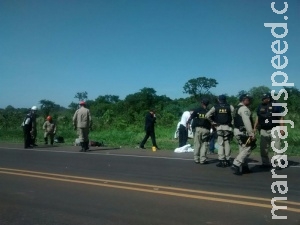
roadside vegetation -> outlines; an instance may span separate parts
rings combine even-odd
[[[122,101],[119,96],[111,95],[100,96],[93,100],[88,100],[88,92],[79,92],[75,94],[76,102],[71,102],[68,108],[61,107],[51,100],[44,99],[39,101],[38,122],[38,144],[43,144],[43,133],[42,126],[47,116],[51,115],[57,125],[57,136],[64,137],[66,145],[72,145],[76,137],[76,133],[73,129],[72,122],[72,117],[78,106],[78,102],[82,100],[86,101],[88,109],[90,109],[93,121],[93,126],[90,135],[90,140],[103,141],[105,145],[110,146],[135,148],[144,136],[144,118],[149,109],[155,109],[157,118],[156,131],[157,142],[160,148],[165,149],[174,150],[178,145],[178,140],[174,139],[174,134],[179,120],[183,111],[198,107],[200,99],[205,98],[210,100],[209,108],[216,103],[217,97],[210,90],[217,87],[218,82],[214,79],[202,77],[189,80],[183,87],[183,92],[189,95],[186,98],[172,99],[164,95],[157,95],[155,89],[144,87],[138,92],[127,95]],[[289,133],[287,139],[288,145],[287,155],[300,155],[300,128],[299,124],[300,118],[300,92],[296,87],[285,88],[289,95],[287,100],[283,99],[284,93],[278,101],[287,104],[288,112],[285,119],[294,121],[295,127],[292,129],[290,124],[286,124]],[[23,142],[23,135],[21,124],[29,109],[23,108],[15,108],[10,105],[5,108],[0,110],[0,142]],[[234,106],[238,104],[238,98],[240,94],[247,93],[253,95],[253,103],[251,107],[254,117],[256,116],[255,110],[260,102],[262,94],[271,91],[268,87],[262,86],[245,89],[232,96],[227,95],[228,102]],[[234,140],[232,146],[233,151],[237,151],[237,146]],[[145,146],[151,149],[151,140],[149,139]],[[191,145],[193,140],[188,140]],[[253,152],[259,152],[258,148]]]

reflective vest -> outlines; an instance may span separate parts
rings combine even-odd
[[[217,124],[224,125],[230,125],[232,121],[232,119],[230,105],[226,103],[224,104],[219,104],[215,106],[215,121]]]

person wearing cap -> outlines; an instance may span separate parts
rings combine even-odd
[[[247,158],[250,156],[252,150],[256,147],[255,142],[255,136],[253,128],[254,122],[253,124],[252,114],[248,106],[250,106],[252,98],[247,94],[242,94],[239,98],[240,103],[238,105],[235,109],[234,118],[234,135],[237,140],[239,148],[239,153],[234,160],[231,169],[235,172],[233,173],[237,175],[241,175],[244,173],[249,173],[251,172],[248,166]]]
[[[155,125],[156,121],[155,110],[151,109],[153,110],[149,110],[145,117],[145,126],[144,128],[146,133],[143,140],[142,141],[139,146],[141,149],[145,149],[145,147],[144,146],[150,136],[152,141],[152,146],[159,150],[159,149],[156,142],[155,131]]]
[[[43,125],[44,134],[44,138],[45,144],[48,144],[48,136],[50,139],[50,144],[53,145],[54,141],[54,136],[56,132],[56,126],[54,122],[53,121],[51,116],[48,116],[46,119],[46,120]]]
[[[207,108],[209,101],[205,99],[204,98],[201,102],[201,107],[200,107],[193,111],[190,117],[187,122],[189,127],[191,120],[193,120],[194,136],[194,162],[198,164],[207,164],[207,158],[206,156],[208,148],[208,142],[209,140],[211,123],[209,121],[205,116],[208,111]]]
[[[35,106],[33,106],[25,117],[23,121],[21,126],[23,127],[24,139],[24,148],[29,148],[34,146],[38,146],[35,143],[36,133],[37,135],[36,124],[36,115],[37,107]]]
[[[182,147],[186,145],[188,140],[188,131],[190,128],[186,125],[188,125],[188,121],[191,116],[191,115],[193,111],[191,109],[190,111],[186,111],[182,113],[181,119],[179,123],[179,129],[178,127],[179,133],[179,147]]]
[[[212,107],[208,112],[205,117],[216,127],[218,137],[217,139],[218,147],[218,157],[219,161],[217,165],[215,166],[220,167],[225,167],[230,166],[231,151],[230,146],[230,141],[232,137],[232,120],[234,111],[234,107],[231,105],[227,103],[225,95],[221,95],[217,98],[219,103]]]
[[[75,113],[73,117],[73,121],[74,129],[77,130],[77,135],[78,133],[81,148],[80,152],[84,152],[88,151],[89,147],[89,131],[92,125],[92,118],[89,109],[86,108],[86,103],[83,101],[82,101],[79,103],[80,107]]]
[[[271,168],[270,160],[268,154],[272,142],[274,143],[274,147],[279,150],[281,149],[281,140],[277,131],[274,132],[274,137],[272,134],[272,129],[278,126],[284,126],[283,122],[283,116],[277,116],[273,115],[282,113],[282,108],[278,106],[272,106],[272,98],[270,93],[265,93],[262,97],[262,103],[258,106],[257,111],[257,117],[254,126],[254,133],[258,128],[260,131],[260,151],[262,162],[261,168],[267,168],[265,169]],[[275,162],[277,171],[281,169],[278,165],[277,159]],[[280,130],[280,133],[283,137],[285,134],[283,130]],[[280,154],[277,153],[277,155],[282,155]]]

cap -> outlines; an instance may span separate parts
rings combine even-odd
[[[80,105],[84,105],[87,104],[83,101],[80,101],[79,104]]]
[[[36,111],[37,111],[37,106],[33,106],[32,105],[31,110]]]
[[[209,104],[209,100],[205,99],[204,99],[200,102],[203,104],[207,106]]]
[[[264,93],[262,96],[262,100],[269,98],[271,99],[271,94],[269,93]]]
[[[248,94],[242,94],[241,96],[240,94],[239,101],[244,101],[242,100],[247,99],[251,100],[253,98]]]
[[[226,96],[224,95],[219,95],[218,99],[221,101],[226,101]]]

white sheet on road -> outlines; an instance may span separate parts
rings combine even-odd
[[[173,151],[176,153],[183,153],[190,152],[194,152],[194,149],[190,147],[192,146],[189,144],[186,145],[178,148],[177,148]]]

